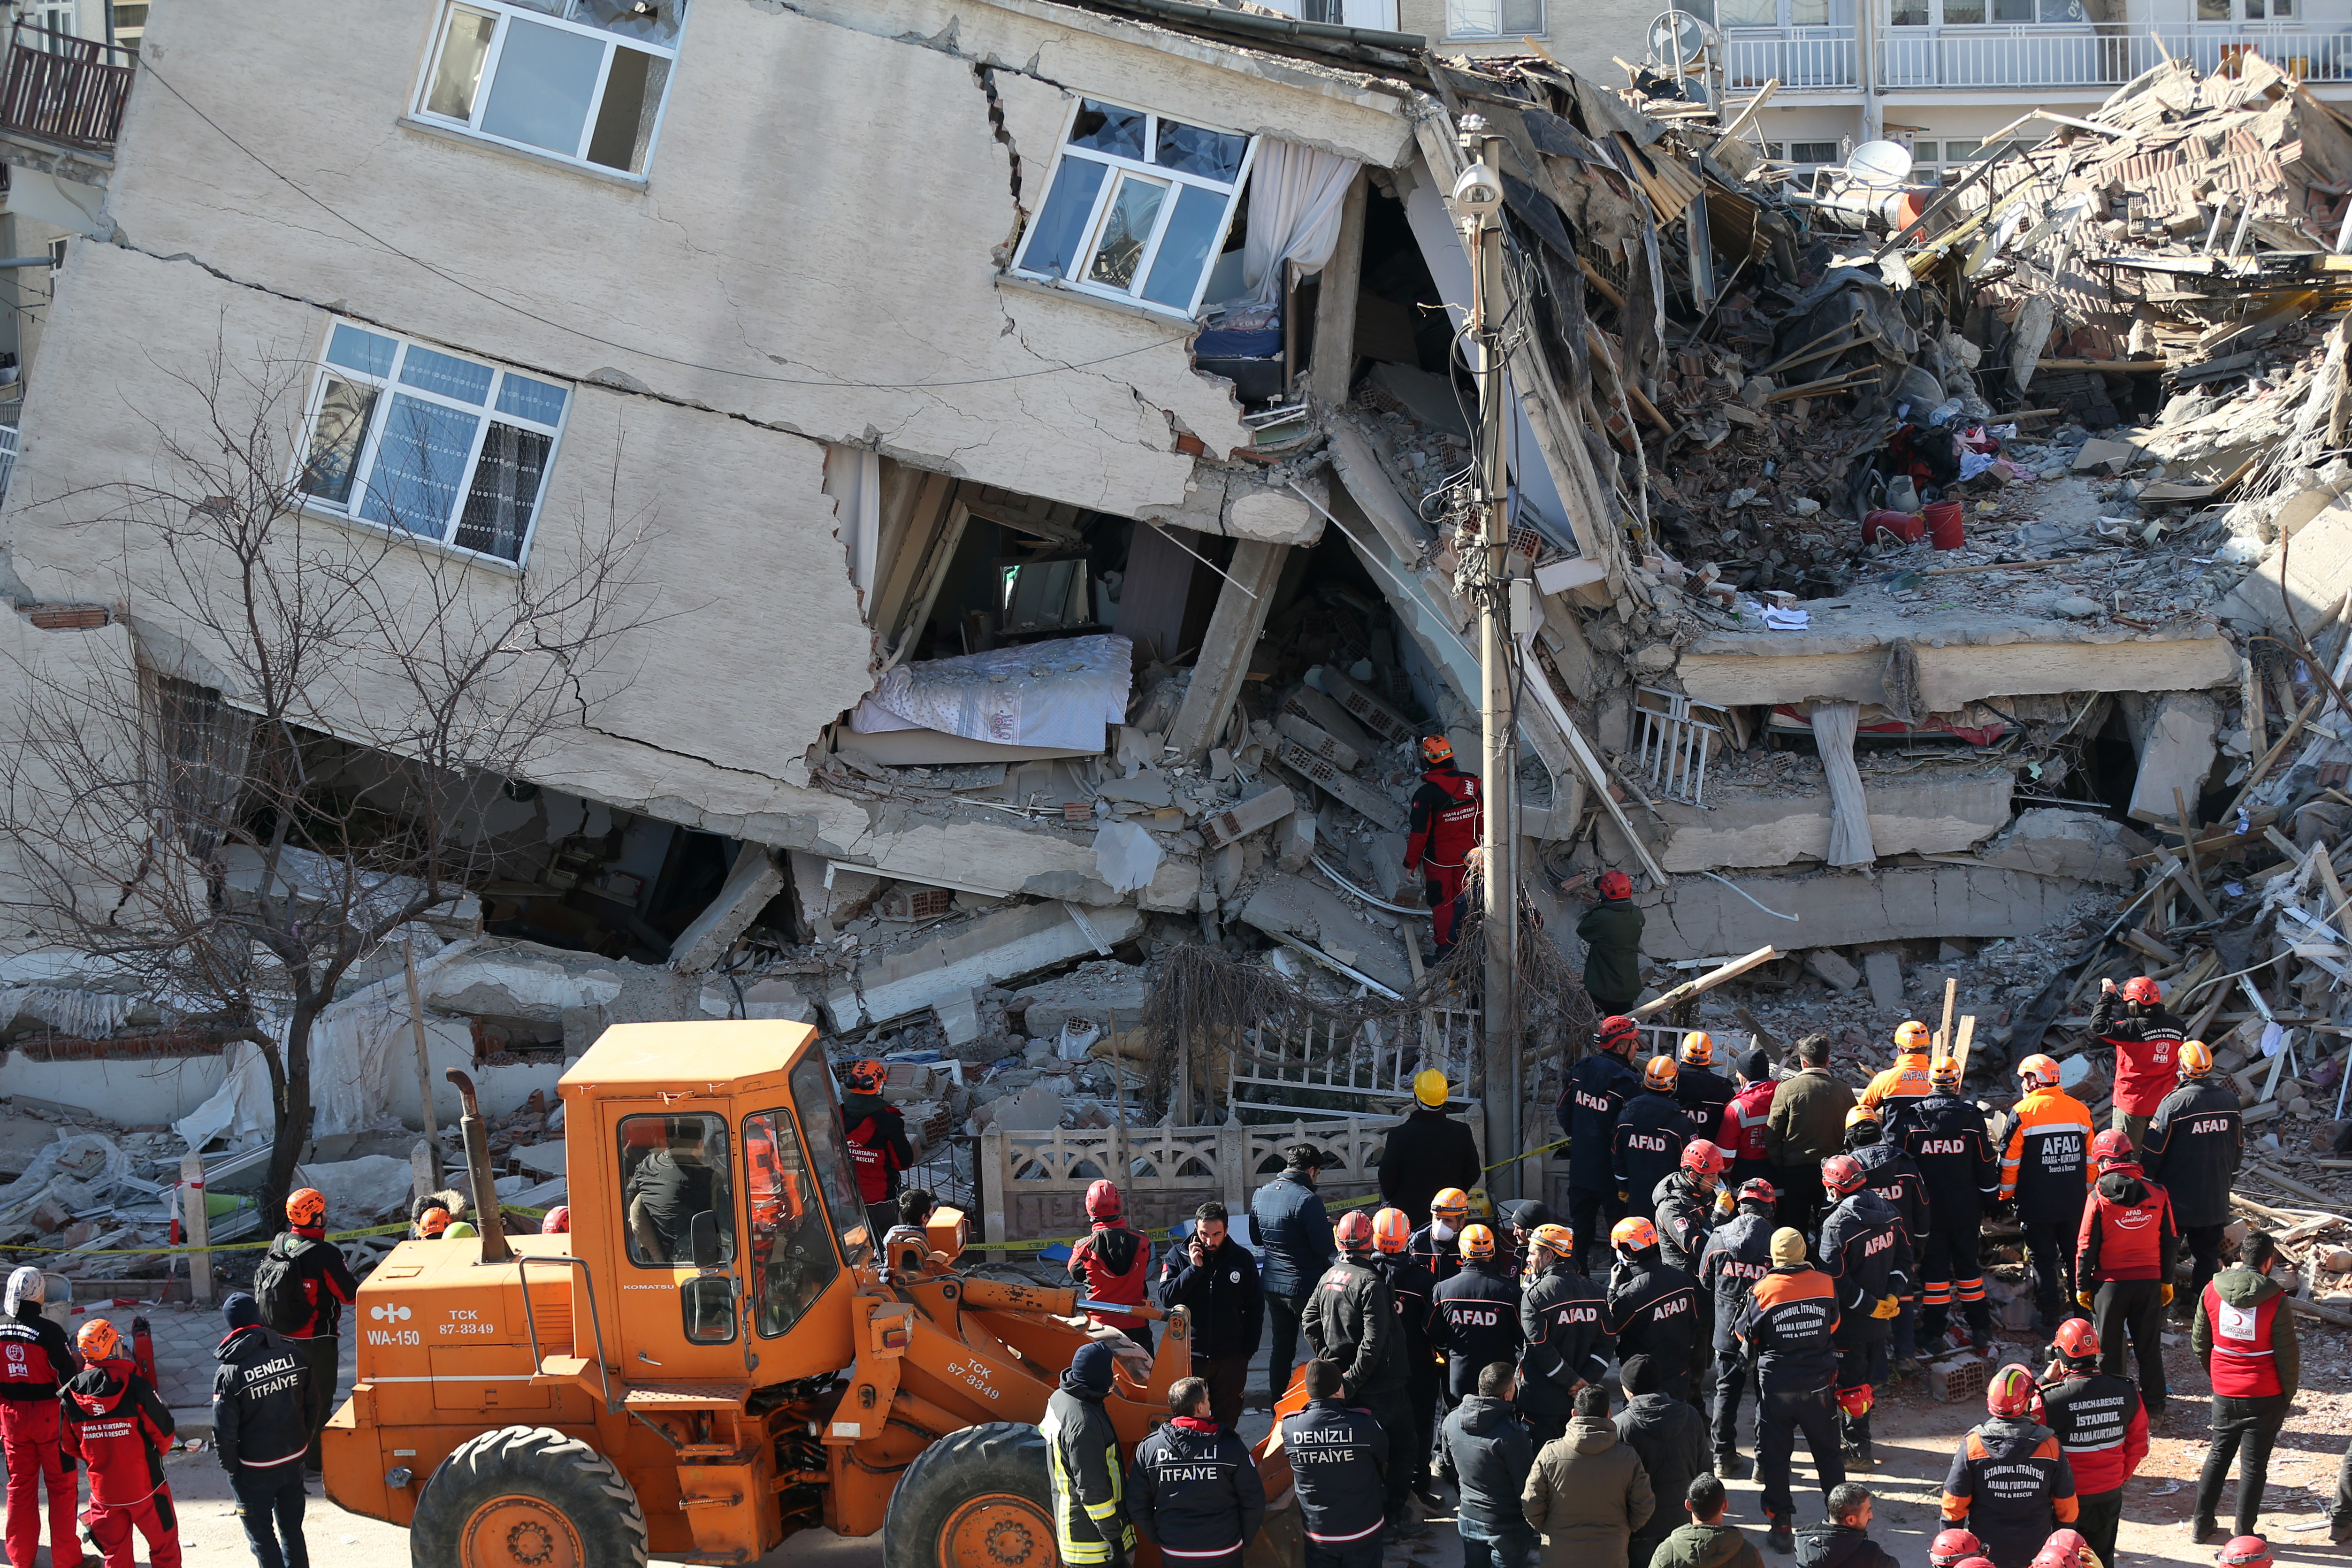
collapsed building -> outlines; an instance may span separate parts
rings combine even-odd
[[[971,1182],[972,1133],[1394,1111],[1417,1064],[1486,1095],[1472,997],[1422,1003],[1420,1025],[1176,1052],[1145,1027],[1154,960],[1200,946],[1333,997],[1415,996],[1430,953],[1403,835],[1423,733],[1476,757],[1481,679],[1461,586],[1476,406],[1463,344],[1472,274],[1451,192],[1469,128],[1500,139],[1508,253],[1505,279],[1522,896],[1571,967],[1580,873],[1632,872],[1658,982],[1769,945],[1784,955],[1757,979],[1904,1007],[1903,967],[2032,938],[2074,946],[2206,823],[2286,828],[2317,773],[2278,766],[2291,742],[2325,732],[2347,588],[2335,489],[2346,403],[2335,262],[2352,152],[2342,119],[2251,54],[2225,77],[2168,65],[1944,193],[1864,174],[1821,194],[1673,83],[1599,84],[1538,57],[1448,60],[1414,37],[1160,0],[395,5],[330,21],[289,4],[257,29],[196,0],[153,19],[120,123],[100,151],[10,128],[0,152],[102,197],[59,275],[1,523],[14,707],[129,669],[172,695],[160,723],[251,710],[239,660],[186,601],[170,537],[113,525],[93,500],[221,428],[274,430],[293,523],[278,549],[362,556],[383,603],[446,614],[522,592],[625,534],[627,624],[561,723],[455,831],[481,852],[462,897],[411,927],[416,1001],[396,954],[357,965],[319,1024],[326,1133],[421,1119],[409,1060],[489,1068],[492,1108],[513,1112],[610,1023],[679,1016],[816,1021],[845,1054],[882,1057],[941,1180]],[[5,1089],[49,1059],[146,1063],[185,1010],[28,920],[8,940]],[[232,1142],[268,1120],[251,1043],[175,1047],[149,1121]],[[319,744],[379,746],[402,694],[373,673],[340,677],[301,719]],[[289,82],[330,47],[342,65],[331,98],[238,95],[256,71]],[[1557,1050],[1524,1081],[1526,1143],[1538,1142]],[[309,872],[243,866],[230,847],[222,897]],[[1932,544],[1905,491],[1940,490]]]

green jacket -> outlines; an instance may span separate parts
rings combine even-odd
[[[1659,1544],[1650,1561],[1650,1568],[1764,1568],[1759,1552],[1739,1529],[1727,1523],[1709,1524],[1688,1521],[1676,1528]]]
[[[1589,946],[1583,977],[1587,991],[1600,996],[1633,998],[1641,991],[1641,946],[1644,922],[1643,912],[1631,900],[1605,900],[1580,917],[1576,934]]]
[[[2241,1265],[2232,1265],[2213,1276],[2210,1288],[2231,1307],[2251,1309],[2283,1289],[2274,1278]],[[2271,1349],[2282,1392],[2291,1398],[2299,1388],[2299,1345],[2292,1307],[2284,1301],[2272,1319]],[[2192,1347],[2210,1374],[2214,1334],[2201,1292],[2195,1310],[2191,1339]]]
[[[1843,1151],[1844,1115],[1856,1102],[1855,1091],[1824,1068],[1807,1068],[1780,1081],[1775,1090],[1768,1116],[1766,1142],[1768,1158],[1774,1163],[1792,1166],[1809,1164]]]

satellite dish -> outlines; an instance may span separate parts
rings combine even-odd
[[[1671,74],[1687,74],[1691,67],[1698,63],[1706,50],[1719,44],[1719,36],[1712,25],[1692,13],[1675,8],[1662,12],[1652,23],[1648,34],[1648,47],[1651,58],[1661,62]]]
[[[1910,153],[1898,143],[1884,140],[1866,142],[1855,149],[1844,165],[1845,177],[1856,184],[1873,187],[1889,187],[1906,184],[1912,173],[1914,161]]]

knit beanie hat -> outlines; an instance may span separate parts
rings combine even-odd
[[[1107,1343],[1093,1342],[1083,1346],[1076,1352],[1071,1366],[1073,1376],[1082,1385],[1096,1392],[1108,1394],[1111,1388],[1114,1362],[1113,1352]]]
[[[246,1292],[234,1292],[226,1297],[222,1305],[222,1310],[228,1328],[233,1331],[243,1327],[258,1325],[261,1321],[261,1313],[256,1298]]]
[[[1776,1267],[1804,1262],[1807,1253],[1807,1243],[1802,1233],[1793,1228],[1783,1226],[1774,1231],[1769,1243],[1770,1259]]]

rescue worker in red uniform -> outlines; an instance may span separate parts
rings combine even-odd
[[[569,1234],[571,1228],[571,1218],[568,1205],[559,1205],[546,1212],[542,1219],[541,1235]]]
[[[914,1163],[913,1151],[906,1134],[903,1114],[882,1096],[887,1070],[879,1060],[866,1059],[852,1063],[842,1075],[846,1092],[842,1109],[843,1122],[861,1200],[867,1206],[869,1242],[877,1246],[897,1220],[896,1201],[900,1184],[900,1173]]]
[[[2044,1423],[2053,1431],[2075,1477],[2078,1508],[2076,1526],[2102,1564],[2112,1564],[2123,1503],[2123,1487],[2149,1450],[2147,1418],[2137,1390],[2128,1379],[2099,1370],[2101,1345],[2093,1325],[2078,1317],[2063,1323],[2055,1338],[2042,1389]]]
[[[2094,1005],[2088,1032],[2115,1049],[2112,1129],[2126,1132],[2136,1152],[2143,1148],[2149,1122],[2177,1082],[2176,1054],[2185,1037],[2184,1021],[2163,1006],[2157,981],[2144,974],[2126,981],[2119,991],[2112,978],[2102,981],[2102,994]]]
[[[80,1329],[77,1342],[86,1365],[58,1397],[65,1451],[87,1465],[90,1474],[90,1505],[81,1518],[90,1539],[103,1555],[104,1568],[135,1568],[134,1530],[145,1541],[151,1568],[180,1568],[182,1557],[171,1493],[163,1477],[162,1458],[172,1444],[176,1424],[152,1384],[138,1373],[120,1332],[105,1319],[92,1319]]]
[[[2127,1134],[2114,1129],[2095,1138],[2091,1153],[2101,1174],[2081,1220],[2076,1258],[2077,1304],[2093,1314],[2105,1350],[2101,1366],[2111,1374],[2124,1372],[2124,1341],[2127,1332],[2137,1368],[2140,1394],[2151,1420],[2160,1418],[2168,1398],[2160,1334],[2172,1295],[2171,1277],[2179,1239],[2167,1192],[2144,1177]]]
[[[1752,1180],[1770,1180],[1772,1172],[1766,1142],[1770,1106],[1777,1086],[1766,1051],[1753,1047],[1735,1059],[1736,1086],[1734,1097],[1725,1109],[1713,1140],[1731,1160],[1724,1184],[1735,1192]]]
[[[42,1315],[46,1277],[37,1268],[21,1267],[10,1275],[6,1289],[5,1319],[0,1319],[0,1448],[5,1448],[7,1478],[5,1538],[11,1563],[32,1564],[40,1542],[40,1488],[47,1486],[51,1562],[76,1563],[81,1555],[75,1530],[78,1493],[74,1473],[61,1453],[58,1387],[80,1367],[62,1327]]]
[[[1090,1234],[1073,1244],[1066,1270],[1083,1285],[1085,1296],[1095,1300],[1130,1306],[1145,1302],[1152,1248],[1148,1237],[1123,1226],[1123,1201],[1117,1184],[1108,1180],[1096,1180],[1087,1190],[1085,1201],[1091,1226]],[[1090,1312],[1092,1321],[1119,1330],[1149,1352],[1153,1348],[1153,1338],[1144,1319],[1121,1311]]]
[[[1481,842],[1481,781],[1454,765],[1452,744],[1442,733],[1423,738],[1419,747],[1425,767],[1423,784],[1412,798],[1404,870],[1423,873],[1425,897],[1432,914],[1435,950],[1441,956],[1453,947],[1459,913],[1456,903],[1465,888],[1470,851]]]

